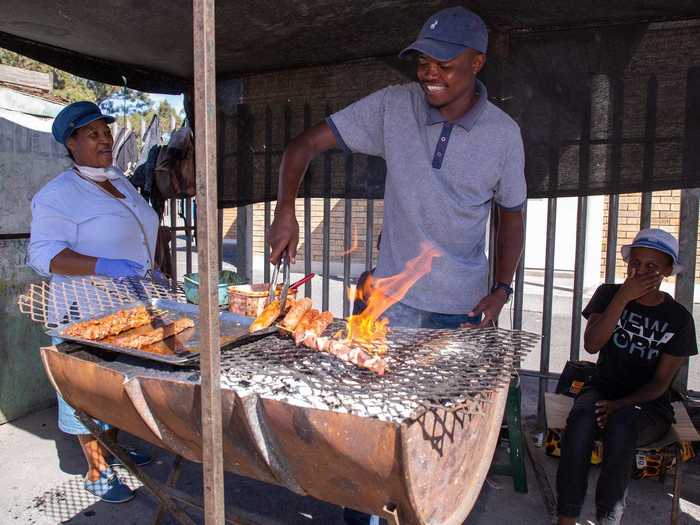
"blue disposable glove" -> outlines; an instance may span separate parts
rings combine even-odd
[[[119,278],[143,275],[143,266],[140,264],[130,260],[122,259],[98,258],[95,267],[95,272],[97,275],[101,275],[113,278]]]

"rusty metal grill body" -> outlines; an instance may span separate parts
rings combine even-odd
[[[222,351],[222,408],[224,469],[238,474],[285,487],[294,492],[415,525],[460,525],[469,513],[479,493],[489,467],[502,422],[508,383],[516,360],[539,340],[535,335],[493,328],[474,330],[426,330],[394,329],[389,336],[386,375],[379,376],[326,354],[295,347],[289,339],[272,335],[250,344]],[[57,391],[74,407],[190,460],[203,461],[199,368],[181,368],[73,344],[43,348],[41,354],[47,373]]]

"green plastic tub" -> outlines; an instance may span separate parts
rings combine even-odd
[[[229,302],[228,295],[228,287],[232,285],[240,285],[249,283],[246,279],[238,275],[236,272],[228,270],[219,271],[218,297],[219,307],[227,307]],[[183,279],[186,298],[189,303],[198,304],[198,273],[187,273]]]

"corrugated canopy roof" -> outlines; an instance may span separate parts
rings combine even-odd
[[[10,49],[81,76],[114,84],[121,84],[123,74],[132,88],[153,92],[181,92],[193,70],[191,1],[152,2],[129,0],[4,0],[0,28],[0,46]],[[254,72],[336,62],[395,53],[412,40],[424,20],[433,12],[456,2],[416,0],[313,0],[243,0],[216,3],[217,46],[216,53],[218,73],[233,76]],[[593,0],[480,0],[462,3],[481,14],[490,27],[500,30],[586,26],[700,17],[700,3],[696,0],[612,0],[605,2]]]

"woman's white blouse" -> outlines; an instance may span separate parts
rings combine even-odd
[[[110,182],[127,198],[119,200],[108,194],[91,182],[81,178],[74,171],[70,170],[62,173],[45,185],[32,199],[32,212],[31,235],[28,252],[28,264],[40,274],[50,276],[50,264],[52,259],[66,247],[78,253],[95,257],[132,260],[143,265],[144,273],[151,268],[152,257],[155,253],[158,225],[158,216],[127,179],[123,176]],[[140,227],[134,216],[125,207],[125,203],[140,220],[146,233],[145,241]],[[51,281],[56,282],[70,277],[53,275]]]

